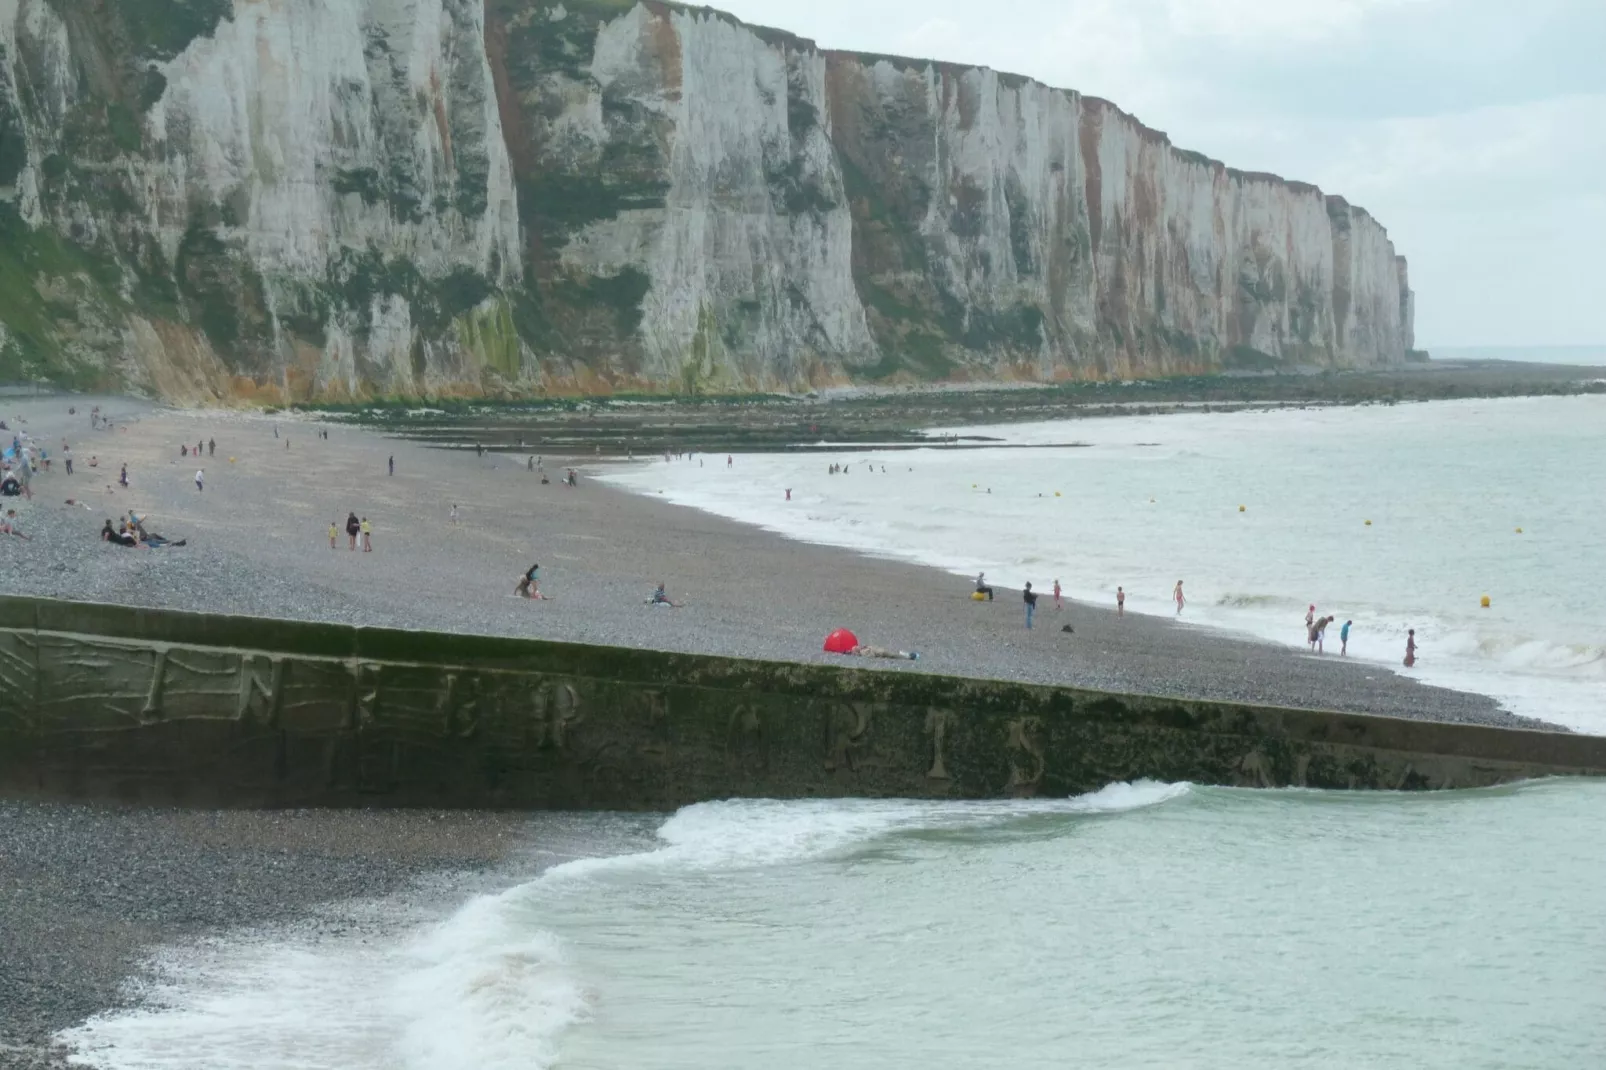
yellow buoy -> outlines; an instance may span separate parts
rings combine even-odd
[[[1515,533],[1519,534],[1523,534],[1523,528],[1518,526],[1515,530]]]
[[[1246,512],[1246,508],[1243,504],[1238,507],[1238,512],[1242,513]]]
[[[1366,526],[1372,526],[1372,522],[1369,518],[1364,522]]]
[[[236,458],[232,457],[229,458],[229,463],[234,464],[232,463],[236,463]]]
[[[1491,604],[1491,598],[1487,595],[1482,595],[1480,602],[1481,608],[1490,608]]]
[[[1061,492],[1055,490],[1054,495],[1057,498],[1062,497]]]
[[[977,489],[978,485],[973,483],[972,485],[972,489]]]

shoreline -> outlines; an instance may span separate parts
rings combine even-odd
[[[915,671],[1081,688],[1526,727],[1542,723],[1504,713],[1485,696],[1428,687],[1373,665],[1304,657],[1287,647],[1133,613],[1118,621],[1114,609],[1071,601],[1064,617],[1076,630],[1064,635],[1051,608],[1040,612],[1042,628],[1025,632],[1011,602],[972,604],[968,585],[941,569],[810,543],[591,480],[615,459],[543,457],[555,477],[572,463],[580,472],[580,488],[544,484],[507,454],[446,450],[316,421],[190,410],[146,410],[117,432],[88,432],[86,406],[70,418],[57,398],[24,409],[31,433],[54,445],[71,433],[80,461],[74,478],[57,470],[39,477],[23,526],[35,539],[5,544],[15,593],[213,612],[528,637],[782,661],[824,662],[820,638],[837,627],[852,627],[867,643],[922,652],[921,662],[874,664],[876,671]],[[147,529],[190,544],[182,548],[124,550],[97,540],[101,520],[131,508],[148,518]],[[352,556],[342,533],[331,553],[326,530],[351,510],[374,520],[374,553]],[[219,438],[203,493],[193,486],[194,459],[178,457],[179,442]],[[513,596],[514,579],[536,561],[550,601],[530,602]],[[660,580],[688,608],[665,613],[642,604]],[[82,457],[98,448],[108,459],[88,478]],[[131,487],[111,483],[124,460],[130,464]],[[387,476],[387,457],[397,458],[397,475]]]
[[[1075,634],[1060,633],[1052,608],[1040,611],[1037,631],[1023,631],[1013,602],[971,603],[968,585],[939,569],[813,544],[593,481],[614,458],[578,457],[579,489],[555,481],[571,459],[548,456],[548,486],[506,455],[441,449],[310,418],[166,409],[124,399],[102,402],[126,431],[89,431],[89,399],[41,398],[2,406],[55,455],[67,435],[79,465],[71,478],[57,461],[18,510],[30,540],[0,539],[0,569],[8,592],[227,613],[508,635],[788,661],[841,663],[819,648],[833,627],[852,626],[867,643],[922,651],[922,661],[859,664],[874,671],[929,672],[1133,693],[1167,694],[1502,726],[1555,728],[1504,713],[1487,697],[1429,687],[1367,665],[1309,658],[1287,648],[1134,613],[1117,622],[1113,609],[1069,602]],[[531,836],[557,815],[126,811],[0,803],[0,883],[25,891],[0,901],[0,988],[25,993],[0,1012],[0,1063],[15,1056],[23,1067],[59,1067],[45,1052],[58,1029],[120,1003],[151,946],[280,917],[311,917],[320,906],[452,874],[470,884],[533,843]],[[98,541],[100,523],[133,508],[184,548],[126,550]],[[327,525],[350,509],[374,519],[374,553],[328,549]],[[178,456],[179,445],[216,437],[204,492],[192,484],[195,460]],[[514,579],[536,560],[551,601],[529,602],[512,595]],[[660,579],[685,610],[659,611],[642,604]],[[132,486],[113,482],[126,460]]]
[[[0,802],[0,931],[0,1065],[21,1070],[56,1070],[71,1065],[57,1035],[98,1015],[136,1007],[156,978],[152,953],[216,936],[291,927],[333,937],[368,931],[361,914],[379,916],[378,933],[413,926],[455,911],[470,899],[586,851],[563,831],[564,815],[405,811],[205,811]],[[387,907],[382,916],[367,907],[379,900]]]

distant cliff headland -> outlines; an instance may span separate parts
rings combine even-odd
[[[287,0],[276,5],[209,0],[0,0],[0,380],[47,378],[63,386],[138,391],[180,402],[284,402],[634,392],[716,394],[864,383],[1104,380],[1295,368],[1372,369],[1401,365],[1414,346],[1406,262],[1369,214],[1309,185],[1236,170],[1182,149],[1108,102],[982,68],[841,52],[704,9],[625,0]]]

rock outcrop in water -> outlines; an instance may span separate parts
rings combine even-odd
[[[601,0],[0,0],[0,380],[44,375],[78,385],[131,387],[186,401],[630,390],[738,391],[891,379],[1039,379],[1146,376],[1294,365],[1352,367],[1397,364],[1413,344],[1406,266],[1371,216],[1310,186],[1233,170],[1170,143],[1109,103],[989,70],[838,52],[703,9]]]

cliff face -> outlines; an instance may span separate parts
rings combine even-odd
[[[1369,215],[1309,186],[1232,170],[1171,144],[1106,102],[987,70],[841,53],[701,9],[594,0],[0,0],[0,379],[45,375],[81,385],[128,386],[186,400],[645,389],[748,390],[886,379],[1127,377],[1279,365],[1368,366],[1400,362],[1413,342],[1404,262]]]

